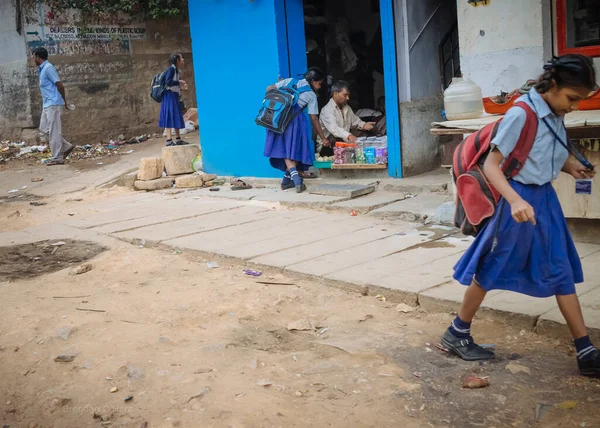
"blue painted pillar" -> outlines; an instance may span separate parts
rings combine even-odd
[[[380,0],[380,15],[382,31],[382,39],[384,62],[384,79],[386,103],[386,121],[388,141],[388,172],[391,177],[398,178],[402,178],[401,137],[397,63],[393,4],[393,0]]]
[[[195,0],[189,2],[190,23],[200,131],[204,167],[207,172],[223,175],[270,177],[279,176],[279,172],[273,169],[263,154],[266,131],[254,123],[267,86],[276,82],[279,76],[285,77],[301,66],[296,61],[290,62],[287,47],[290,43],[298,49],[298,27],[290,34],[286,17],[291,15],[280,12],[287,6],[282,0]],[[293,12],[302,4],[302,0],[287,0]],[[300,36],[304,40],[304,27]]]

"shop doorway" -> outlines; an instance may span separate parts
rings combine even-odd
[[[331,84],[339,79],[349,83],[352,92],[349,104],[355,113],[364,120],[376,122],[377,126],[369,135],[387,136],[388,152],[388,172],[391,177],[401,177],[399,115],[395,35],[392,0],[304,0],[303,4],[306,51],[306,64],[310,67],[318,67],[328,75],[328,86],[321,91],[319,99],[319,107],[323,108],[329,101]]]

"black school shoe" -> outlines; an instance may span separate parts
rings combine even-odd
[[[578,359],[578,364],[579,372],[582,376],[595,377],[600,377],[600,350],[597,349],[587,355],[585,359]]]
[[[489,360],[495,358],[495,354],[492,352],[475,344],[472,337],[464,338],[460,338],[456,336],[448,329],[441,340],[442,345],[450,352],[455,354],[466,361],[472,361]]]

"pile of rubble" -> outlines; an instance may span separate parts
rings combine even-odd
[[[98,159],[112,156],[133,153],[133,149],[126,147],[126,145],[143,143],[154,136],[150,134],[127,139],[122,135],[119,136],[117,141],[110,140],[109,144],[88,144],[80,146],[76,146],[68,159],[72,161],[91,159]],[[51,153],[48,145],[28,145],[24,142],[14,142],[10,141],[0,141],[0,164],[15,160],[27,160],[42,163],[51,158]]]
[[[200,157],[200,148],[196,145],[185,145],[181,146],[162,147],[161,157],[147,158],[141,158],[139,170],[135,174],[134,188],[137,190],[144,190],[149,191],[169,188],[173,187],[180,188],[190,188],[211,187],[216,184],[217,176],[213,174],[206,174],[199,169],[198,162],[194,161]]]

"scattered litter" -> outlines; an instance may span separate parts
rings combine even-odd
[[[385,303],[387,299],[386,298],[385,296],[381,295],[376,295],[375,298],[379,300],[384,303]]]
[[[112,393],[116,393],[118,391],[118,387],[114,386],[116,387],[111,388],[110,392]]]
[[[448,353],[449,352],[448,349],[447,349],[440,344],[436,344],[435,346],[440,350],[445,353]]]
[[[50,244],[51,246],[55,246],[56,247],[66,245],[66,242],[62,241],[58,241],[60,242],[55,242]]]
[[[329,329],[330,328],[327,327],[323,328],[319,333],[318,331],[318,336],[320,336],[327,332]]]
[[[287,330],[290,331],[314,331],[314,329],[310,322],[306,319],[301,319],[294,322],[289,323],[287,326]]]
[[[417,195],[409,193],[410,194],[406,194],[405,197],[405,199],[411,199],[416,197]]]
[[[76,310],[81,311],[98,312],[107,312],[106,310],[90,309],[80,308],[76,308]]]
[[[511,373],[513,374],[524,373],[531,375],[531,370],[529,367],[522,365],[516,364],[511,362],[507,365],[505,369]]]
[[[357,216],[357,212],[356,214],[355,210],[352,210],[350,213],[351,216]]]
[[[212,369],[200,369],[195,371],[194,370],[194,374],[202,374],[209,373],[215,371]]]
[[[268,285],[278,285],[289,286],[293,286],[297,284],[293,283],[277,282],[270,282],[260,281],[256,281],[257,284]]]
[[[105,377],[105,380],[110,381],[114,380],[113,379],[112,377]]]
[[[433,350],[431,348],[427,347],[425,348],[426,352],[432,352]]]
[[[220,188],[219,187],[212,187],[208,190],[212,192],[216,192],[220,191]]]
[[[258,359],[252,359],[248,365],[251,369],[256,370],[258,367]]]
[[[364,322],[370,319],[372,319],[375,317],[372,315],[368,314],[364,316],[360,319],[357,321],[360,323]]]
[[[536,405],[535,420],[537,422],[538,422],[552,410],[552,406],[546,404],[540,403]]]
[[[134,152],[134,150],[130,150],[126,152],[124,153],[126,154],[130,154]]]
[[[105,163],[101,162],[97,162],[97,165],[102,165]]]
[[[471,389],[475,389],[484,388],[490,386],[489,377],[484,377],[468,376],[465,380],[463,384],[463,388]]]
[[[557,409],[564,410],[569,410],[574,408],[578,405],[577,401],[565,401],[561,403],[560,403],[555,406]]]
[[[423,374],[420,372],[415,372],[414,371],[413,376],[420,379],[421,377],[422,379]]]
[[[246,395],[247,394],[243,392],[241,393],[236,394],[236,398],[240,398]]]
[[[129,401],[133,400],[134,396],[133,398],[133,395],[129,395],[131,396],[127,396],[124,400],[125,402],[129,402]]]
[[[31,182],[41,182],[45,179],[44,178],[32,177],[31,180]]]
[[[61,354],[54,358],[54,361],[57,362],[73,362],[76,356],[75,355],[67,354]]]
[[[92,296],[90,295],[81,295],[79,296],[53,296],[54,299],[72,299],[70,298],[76,299],[88,297]]]
[[[9,190],[8,193],[10,194],[19,192],[19,189],[11,189],[13,190]]]
[[[81,265],[74,269],[70,272],[70,275],[74,276],[76,275],[80,275],[88,272],[92,270],[92,265],[88,263]]]
[[[253,270],[251,270],[247,269],[242,272],[246,275],[257,277],[258,277],[262,275],[262,272],[257,271]]]
[[[410,306],[403,303],[401,303],[396,306],[396,310],[397,312],[406,313],[414,312],[416,310],[415,308]]]
[[[31,203],[30,201],[30,205],[35,206],[43,206],[48,204],[44,202],[40,202],[32,201]]]
[[[257,385],[267,388],[273,385],[273,382],[269,380],[264,379],[260,379],[257,383]]]
[[[219,268],[221,266],[218,263],[214,262],[208,262],[207,265],[208,268],[211,269]]]

